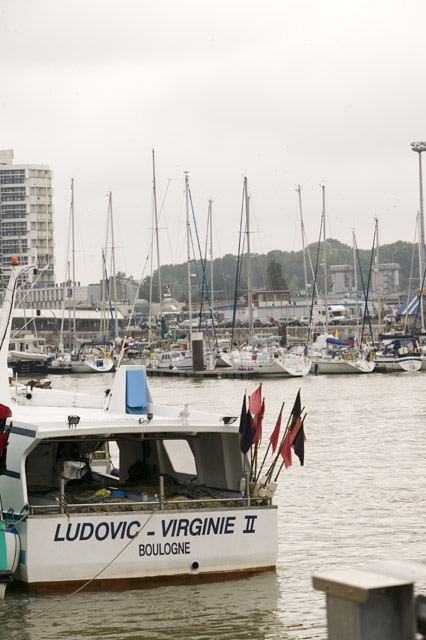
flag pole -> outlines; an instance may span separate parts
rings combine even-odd
[[[264,465],[270,449],[271,447],[271,443],[269,440],[268,446],[261,465],[255,483],[256,485],[259,479]],[[285,405],[285,401],[284,403],[283,401],[279,416],[281,416]]]
[[[283,448],[285,439],[289,430],[290,424],[293,417],[294,417],[292,413],[290,413],[284,433],[279,447],[278,452],[269,469],[267,475],[270,481],[273,473],[279,457]],[[303,407],[297,417],[299,419],[305,408]]]
[[[258,453],[258,440],[255,444],[254,453],[252,452],[251,470],[250,477],[255,479],[255,483],[254,481],[254,486],[256,486],[257,465]],[[262,408],[262,381],[258,387],[260,395],[261,405],[260,412],[261,414]],[[249,397],[249,412],[250,410],[250,395]],[[253,420],[260,415],[258,413],[253,419]]]
[[[280,474],[285,461],[283,460],[280,466],[277,474],[274,481],[277,482],[278,478]],[[302,419],[301,424],[298,430],[299,431],[303,426],[307,413],[306,413],[304,417]]]

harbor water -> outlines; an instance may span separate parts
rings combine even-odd
[[[275,500],[279,507],[279,552],[277,570],[244,579],[202,585],[167,587],[126,592],[78,593],[70,597],[62,595],[39,596],[8,590],[4,602],[0,603],[0,639],[38,640],[51,638],[93,640],[124,639],[157,640],[169,638],[200,640],[299,640],[326,639],[325,594],[313,590],[311,575],[332,569],[350,567],[370,561],[391,558],[424,560],[426,555],[425,509],[426,495],[426,372],[341,376],[308,376],[304,378],[262,380],[266,409],[264,423],[264,444],[273,430],[281,405],[285,401],[283,424],[287,419],[299,387],[307,415],[305,423],[305,466],[301,467],[297,458],[293,456],[293,466],[281,473]],[[150,378],[149,383],[154,402],[211,410],[228,415],[239,415],[244,392],[253,392],[260,381],[253,380]],[[105,389],[111,386],[112,374],[52,377],[52,387],[73,390]],[[426,584],[417,583],[416,590],[426,594]]]

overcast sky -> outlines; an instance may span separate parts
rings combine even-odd
[[[209,197],[214,201],[214,255],[237,253],[243,179],[247,175],[251,202],[254,252],[302,249],[296,184],[302,185],[303,214],[308,242],[318,238],[322,208],[320,184],[326,184],[327,235],[351,245],[351,228],[355,229],[360,248],[371,248],[375,216],[379,219],[381,243],[414,239],[416,216],[419,207],[418,156],[411,151],[410,142],[426,139],[426,2],[420,0],[41,0],[0,0],[0,149],[14,149],[14,164],[37,163],[53,169],[57,281],[63,280],[70,202],[70,180],[74,177],[78,259],[77,274],[83,284],[98,280],[101,274],[101,248],[104,243],[109,190],[113,195],[117,268],[139,279],[149,250],[152,222],[152,148],[156,153],[158,205],[163,210],[160,225],[162,263],[185,260],[185,223],[184,171],[188,171],[196,219],[204,242]]]

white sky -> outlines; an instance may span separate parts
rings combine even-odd
[[[0,149],[14,148],[15,164],[47,164],[54,172],[57,280],[63,280],[70,200],[70,180],[74,177],[78,254],[77,275],[83,284],[98,280],[101,274],[101,247],[105,241],[108,190],[113,193],[117,269],[140,278],[149,248],[152,210],[152,147],[156,154],[159,208],[167,191],[160,228],[162,263],[185,260],[185,227],[184,170],[189,171],[194,208],[203,244],[209,197],[214,201],[215,236],[214,254],[237,253],[243,178],[247,174],[251,198],[254,251],[301,250],[296,184],[301,184],[306,233],[310,242],[318,238],[322,206],[320,183],[326,184],[327,235],[351,245],[351,228],[355,228],[359,247],[371,248],[375,216],[379,218],[381,243],[414,239],[416,214],[419,207],[418,158],[409,148],[412,141],[426,139],[426,3],[422,0],[80,0],[0,0]]]

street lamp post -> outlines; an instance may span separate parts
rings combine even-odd
[[[426,142],[422,141],[410,143],[412,150],[418,153],[419,161],[419,183],[420,205],[420,249],[420,267],[419,280],[420,282],[419,289],[421,289],[425,267],[425,245],[424,222],[423,192],[422,167],[422,161],[421,156],[422,152],[426,150]],[[421,309],[421,317],[422,331],[424,327],[423,295],[423,291],[420,291]]]
[[[422,152],[426,150],[426,142],[412,142],[411,145],[412,150],[418,153],[419,159],[419,182],[420,204],[420,234],[421,256],[422,270],[424,270],[425,254],[425,246],[424,223],[423,193],[422,167],[422,163],[421,156]],[[422,272],[421,277],[424,276]]]

